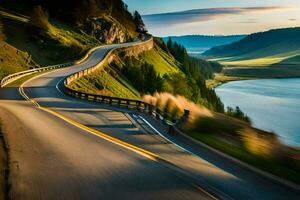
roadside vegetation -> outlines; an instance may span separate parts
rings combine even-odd
[[[19,71],[30,69],[35,67],[35,64],[28,53],[21,51],[12,46],[6,42],[6,36],[3,29],[3,20],[0,15],[0,79],[6,76],[7,75],[15,73]]]
[[[73,82],[69,87],[82,92],[133,99],[142,99],[167,111],[177,118],[181,116],[186,108],[191,111],[189,122],[181,129],[192,137],[243,161],[262,169],[300,184],[300,151],[287,146],[281,143],[275,134],[259,130],[251,127],[251,120],[238,108],[225,108],[213,89],[207,86],[207,81],[216,78],[215,74],[222,72],[229,75],[241,76],[241,73],[225,71],[222,65],[214,61],[207,61],[189,56],[185,48],[170,39],[165,43],[162,39],[156,38],[154,48],[139,55],[129,56],[120,51],[113,61],[105,65],[94,73],[83,77]],[[0,22],[0,78],[15,72],[40,66],[61,63],[79,58],[90,48],[97,45],[109,43],[131,41],[147,31],[138,12],[133,15],[128,12],[127,7],[121,0],[109,1],[104,0],[101,4],[98,0],[93,0],[86,4],[81,1],[74,1],[72,5],[61,1],[61,9],[57,10],[57,0],[49,4],[40,0],[29,1],[29,6],[15,8],[19,13],[2,10]],[[297,63],[299,57],[288,58],[290,63]],[[8,8],[13,8],[11,1],[3,0]],[[228,76],[219,77],[220,82],[229,80]],[[298,69],[284,68],[290,73]],[[247,73],[247,77],[258,76],[256,74]],[[244,68],[240,70],[248,70]]]
[[[229,115],[242,115],[237,118],[245,118],[246,116],[242,114],[238,108],[229,110],[227,115],[211,111],[200,105],[192,102],[181,96],[176,96],[166,93],[157,93],[153,95],[147,95],[143,97],[143,100],[154,105],[159,106],[162,110],[166,110],[170,113],[177,113],[173,116],[182,116],[184,109],[188,109],[190,111],[190,115],[188,121],[181,129],[185,133],[193,138],[202,142],[216,149],[253,166],[299,184],[300,182],[300,153],[299,149],[293,148],[281,143],[276,134],[253,128],[247,119],[241,120],[228,116]]]
[[[127,5],[120,0],[113,1],[109,0],[94,0],[87,3],[79,0],[74,1],[70,4],[56,0],[49,2],[34,0],[29,0],[25,2],[21,0],[9,1],[11,0],[2,0],[0,4],[0,79],[9,74],[33,68],[73,61],[80,58],[92,47],[104,44],[131,41],[140,34],[136,31],[146,32],[140,16],[136,11],[134,17],[127,9]],[[61,7],[57,8],[58,3]]]
[[[188,56],[185,48],[170,39],[165,44],[162,39],[157,38],[153,39],[155,44],[153,49],[144,52],[139,55],[129,56],[120,51],[113,62],[104,66],[104,68],[92,74],[83,77],[74,82],[70,86],[74,89],[83,92],[106,95],[110,95],[125,98],[139,98],[144,95],[160,92],[168,93],[182,96],[193,102],[204,106],[211,110],[250,122],[250,119],[238,108],[230,108],[225,109],[221,101],[217,96],[214,90],[206,87],[206,81],[214,76],[214,73],[222,71],[222,65],[216,62],[208,62],[204,60]]]

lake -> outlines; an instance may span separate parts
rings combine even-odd
[[[294,78],[292,79],[270,79],[256,80],[236,81],[227,83],[220,86],[215,89],[225,106],[229,106],[233,107],[238,106],[251,118],[253,126],[264,130],[276,132],[282,141],[287,144],[300,147],[300,78]]]

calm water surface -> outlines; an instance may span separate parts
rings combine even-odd
[[[225,105],[233,107],[238,106],[250,117],[254,126],[259,128],[277,133],[282,141],[293,146],[300,146],[300,78],[296,78],[294,79],[272,79],[258,80],[236,81],[224,84],[216,88],[216,92],[219,96]]]

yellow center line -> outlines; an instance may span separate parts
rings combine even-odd
[[[71,124],[94,135],[95,135],[113,143],[131,150],[137,153],[154,161],[157,161],[157,158],[163,159],[158,156],[158,155],[138,147],[108,135],[100,131],[91,128],[77,122],[60,114],[57,112],[45,107],[42,107],[39,103],[32,99],[30,99],[24,90],[24,85],[28,82],[40,76],[45,75],[43,74],[40,75],[32,78],[28,80],[21,84],[19,88],[19,93],[28,101],[29,101],[38,108],[47,112]]]
[[[38,108],[63,120],[70,124],[75,126],[89,133],[115,144],[132,151],[140,155],[153,161],[158,162],[160,161],[173,166],[177,167],[179,166],[177,166],[166,159],[156,154],[136,146],[108,135],[98,130],[91,128],[62,115],[57,112],[45,107],[42,107],[39,103],[32,99],[28,97],[24,90],[24,85],[29,82],[41,76],[49,73],[53,71],[49,71],[49,72],[33,77],[21,84],[19,88],[19,93],[28,101],[29,101]],[[215,196],[208,192],[198,185],[194,184],[192,184],[195,188],[205,193],[209,196],[214,199],[218,199]]]

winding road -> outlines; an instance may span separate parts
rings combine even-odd
[[[146,114],[123,108],[112,107],[69,97],[61,92],[62,80],[69,75],[99,63],[110,49],[117,47],[125,47],[139,43],[138,42],[104,46],[95,50],[87,60],[81,64],[49,72],[35,77],[25,82],[20,88],[8,87],[0,89],[0,116],[3,121],[10,154],[10,198],[16,199],[162,199],[300,199],[300,189],[290,187],[260,175],[212,151],[208,148],[197,145],[179,136],[172,136],[168,135],[165,127],[154,119]]]

